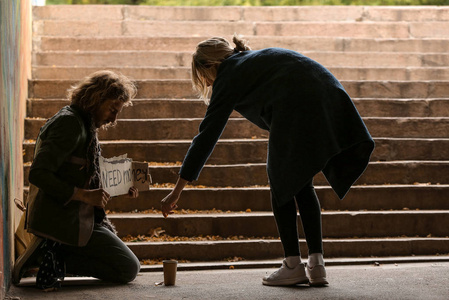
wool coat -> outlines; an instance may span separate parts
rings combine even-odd
[[[269,48],[260,50],[237,52],[226,59],[220,64],[213,86],[210,102],[204,118],[199,127],[199,132],[193,140],[180,169],[180,177],[189,181],[196,180],[221,135],[232,112],[234,110],[259,127],[269,131],[267,171],[273,197],[278,205],[283,205],[292,199],[318,172],[322,171],[329,183],[340,199],[344,197],[353,183],[357,180],[367,167],[374,146],[374,142],[352,101],[339,81],[324,67],[315,61],[297,52],[279,48]]]
[[[27,231],[39,236],[73,246],[85,246],[90,238],[93,230],[94,220],[94,207],[80,201],[71,200],[76,188],[87,188],[90,177],[87,171],[87,151],[91,137],[89,132],[90,120],[77,106],[66,106],[50,119],[46,123],[41,129],[36,142],[34,158],[29,174],[30,190],[27,202],[27,212],[26,227]]]

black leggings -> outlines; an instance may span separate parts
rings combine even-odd
[[[293,199],[283,206],[277,206],[272,196],[272,207],[278,230],[284,250],[285,257],[292,256],[299,256],[300,253],[298,237],[296,204],[297,204],[299,211],[308,248],[308,253],[323,253],[322,240],[321,211],[320,204],[313,185],[312,179]]]

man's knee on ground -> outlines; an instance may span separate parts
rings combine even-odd
[[[126,264],[123,264],[117,268],[118,270],[117,274],[116,281],[122,283],[127,283],[133,281],[137,276],[140,270],[140,263],[138,259],[133,254],[133,257],[129,257],[129,258]]]

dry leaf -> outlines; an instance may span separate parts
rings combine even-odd
[[[165,233],[165,229],[164,231],[161,227],[158,227],[154,229],[150,229],[148,232],[148,233],[150,236],[151,237],[158,237],[163,233]]]

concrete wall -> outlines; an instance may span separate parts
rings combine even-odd
[[[9,287],[14,254],[13,242],[14,231],[19,220],[20,214],[14,204],[14,198],[23,199],[23,171],[22,148],[24,129],[25,108],[27,93],[27,80],[30,76],[31,66],[31,0],[0,0],[0,7],[0,193],[1,197],[0,220],[0,299],[3,299]]]

